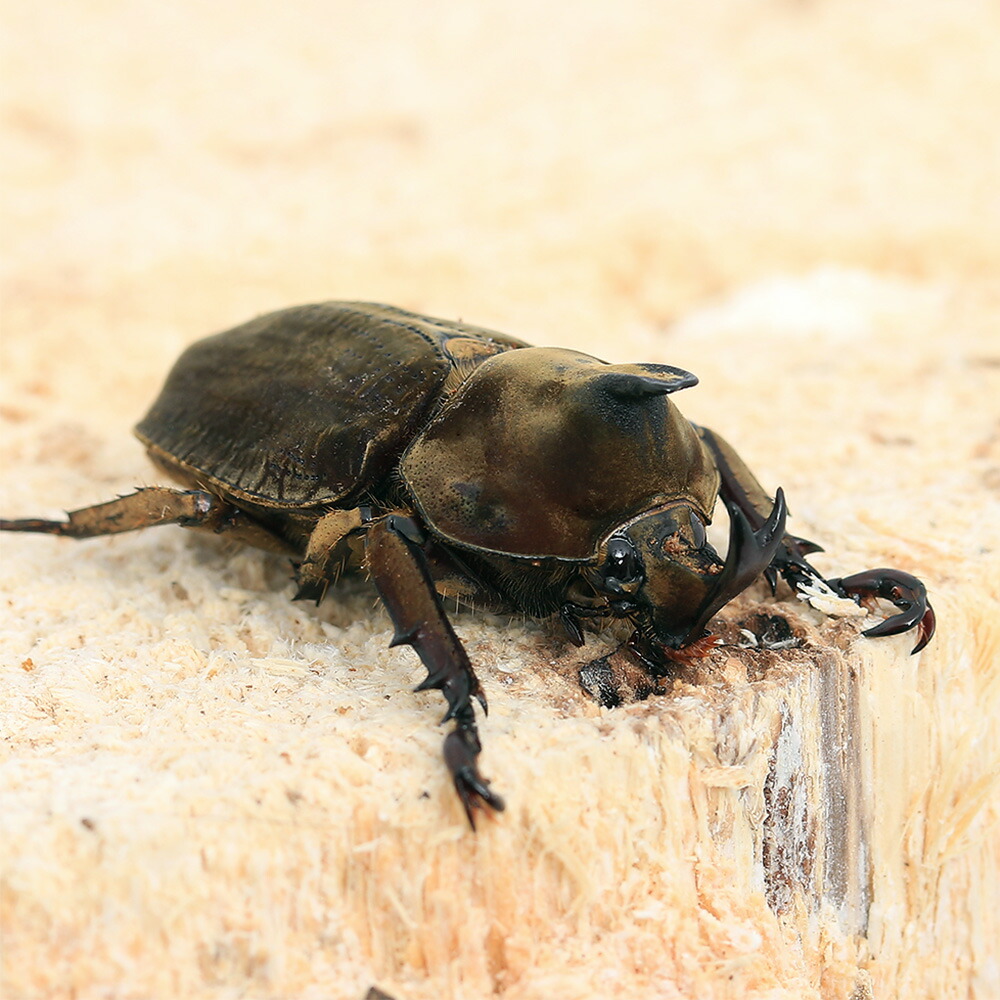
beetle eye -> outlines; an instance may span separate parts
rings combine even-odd
[[[605,578],[612,578],[623,584],[634,582],[641,577],[643,570],[642,563],[632,543],[627,538],[612,538],[608,544],[604,570]]]

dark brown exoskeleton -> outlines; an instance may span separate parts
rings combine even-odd
[[[364,564],[396,628],[392,644],[411,644],[429,671],[419,689],[440,688],[455,726],[445,739],[444,756],[470,821],[482,804],[500,811],[504,803],[477,770],[480,743],[471,699],[486,707],[485,695],[439,600],[439,591],[533,616],[559,615],[572,641],[582,645],[584,620],[626,619],[635,626],[629,645],[647,669],[666,674],[672,656],[701,644],[711,617],[763,572],[774,587],[780,573],[793,588],[821,578],[804,558],[817,547],[784,532],[786,509],[781,490],[772,501],[730,446],[714,432],[689,424],[667,397],[697,382],[689,372],[659,364],[611,365],[572,350],[532,347],[503,334],[369,303],[329,303],[282,310],[194,344],[179,358],[155,404],[136,429],[154,463],[187,489],[153,487],[69,514],[67,521],[2,520],[0,529],[85,538],[169,523],[210,531],[294,558],[300,598],[320,599],[344,569]],[[921,582],[902,572],[882,568],[828,583],[843,596],[887,598],[902,610],[864,634],[887,635],[917,628],[916,653],[932,638],[935,620]],[[705,530],[720,495],[731,516],[730,542],[724,561],[708,542]]]

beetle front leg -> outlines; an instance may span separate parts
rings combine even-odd
[[[917,627],[918,641],[911,653],[922,651],[935,633],[935,615],[922,581],[902,571],[884,568],[865,571],[846,578],[826,580],[806,561],[805,556],[823,549],[809,541],[785,533],[778,551],[765,573],[773,592],[779,572],[795,592],[802,586],[817,581],[824,583],[842,596],[864,599],[878,596],[892,602],[902,612],[863,632],[864,636],[875,637],[898,634]],[[770,499],[747,466],[728,442],[709,429],[699,427],[698,432],[714,458],[720,475],[720,495],[741,510],[755,529],[763,520],[763,511],[769,507]]]
[[[362,528],[366,517],[371,518],[367,508],[333,509],[320,518],[310,534],[303,559],[295,565],[297,588],[294,600],[314,600],[318,605],[322,600],[331,582],[335,582],[350,557],[349,537]]]
[[[698,427],[698,432],[714,459],[720,475],[720,495],[724,500],[734,504],[742,511],[751,527],[756,531],[764,524],[773,502],[743,460],[727,441],[708,428]],[[779,573],[794,591],[803,584],[822,579],[821,575],[804,557],[809,554],[822,551],[821,547],[810,541],[785,533],[774,557],[764,574],[774,592]]]
[[[448,709],[442,721],[455,720],[456,726],[444,741],[444,757],[471,826],[475,829],[474,810],[484,805],[498,811],[505,809],[503,799],[489,788],[489,782],[479,774],[475,761],[481,750],[471,698],[476,697],[486,711],[486,701],[465,650],[448,620],[438,599],[422,549],[423,533],[413,518],[399,514],[391,514],[372,524],[366,535],[365,546],[367,567],[393,622],[395,631],[391,646],[409,644],[420,657],[429,674],[416,690],[440,689],[448,702]]]

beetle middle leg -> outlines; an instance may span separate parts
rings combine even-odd
[[[235,540],[267,550],[286,554],[291,549],[287,544],[234,505],[205,490],[181,490],[169,487],[145,487],[113,500],[68,512],[66,521],[38,519],[0,520],[0,530],[9,531],[43,533],[77,539],[83,539],[127,532],[160,525],[172,524],[229,535]]]
[[[466,652],[446,616],[436,592],[422,549],[423,533],[413,518],[400,514],[391,514],[374,522],[368,530],[365,542],[367,568],[394,624],[395,633],[391,645],[409,644],[420,657],[429,674],[416,690],[440,689],[449,703],[443,722],[455,719],[456,726],[444,741],[444,757],[470,823],[475,828],[474,810],[483,805],[499,811],[504,809],[503,799],[489,788],[489,782],[479,774],[476,763],[481,747],[471,700],[474,696],[486,710],[486,702]]]
[[[362,508],[332,510],[322,516],[313,529],[309,537],[304,558],[296,566],[296,579],[298,587],[294,600],[314,600],[318,604],[323,598],[331,582],[335,582],[351,556],[349,537],[363,528],[365,521],[365,514]]]

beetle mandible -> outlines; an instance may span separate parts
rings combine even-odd
[[[668,396],[698,382],[690,372],[663,364],[610,364],[573,350],[534,347],[507,335],[379,304],[336,301],[284,309],[195,343],[182,354],[136,432],[155,465],[186,488],[148,487],[114,500],[71,512],[66,521],[0,520],[1,530],[39,532],[80,539],[166,524],[206,530],[293,558],[299,598],[319,599],[346,568],[365,566],[395,625],[391,645],[410,644],[428,670],[418,689],[440,689],[447,702],[444,757],[471,825],[477,808],[503,809],[503,801],[477,769],[481,747],[472,700],[487,708],[484,692],[442,606],[438,591],[456,592],[477,604],[542,617],[558,615],[572,642],[583,645],[583,622],[624,618],[635,627],[627,646],[650,672],[666,674],[673,657],[704,651],[708,621],[763,572],[773,589],[780,574],[793,589],[822,579],[805,557],[819,547],[785,532],[786,506],[780,488],[772,500],[729,444],[714,431],[688,423]],[[863,634],[878,637],[917,628],[916,653],[934,634],[934,614],[921,581],[899,570],[879,569],[825,582],[842,596],[887,598],[901,610]],[[725,503],[731,522],[728,552],[722,560],[705,536],[718,497]]]

